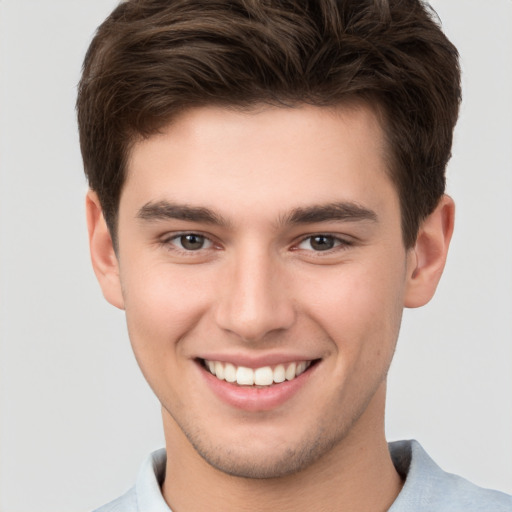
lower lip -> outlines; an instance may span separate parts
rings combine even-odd
[[[318,363],[308,368],[305,372],[292,380],[264,387],[250,386],[240,386],[217,378],[199,364],[201,372],[208,385],[215,395],[230,406],[243,410],[252,412],[263,411],[269,411],[282,405],[292,398],[306,383],[315,371],[318,365]]]

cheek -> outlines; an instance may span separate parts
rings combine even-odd
[[[317,323],[321,324],[328,334],[335,342],[339,351],[358,353],[371,352],[392,352],[398,333],[402,314],[404,285],[402,272],[399,267],[390,266],[384,271],[378,266],[353,264],[333,270],[329,276],[310,287],[306,294],[309,305],[309,313]]]
[[[179,340],[192,329],[202,316],[207,308],[207,291],[201,284],[204,280],[198,273],[197,269],[180,268],[177,272],[171,265],[150,265],[143,271],[138,271],[127,266],[126,271],[121,274],[127,321],[131,341],[136,352],[150,352],[154,357],[158,357],[165,352],[171,350],[179,350]]]
[[[123,283],[123,290],[126,318],[130,341],[135,357],[144,376],[155,394],[162,403],[180,403],[179,383],[185,382],[186,377],[183,362],[186,357],[186,343],[181,342],[189,333],[193,332],[207,308],[205,290],[198,286],[199,279],[188,276],[186,271],[175,272],[169,265],[148,267],[142,272],[126,266]]]

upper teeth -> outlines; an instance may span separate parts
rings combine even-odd
[[[238,385],[259,386],[268,386],[274,383],[280,383],[286,380],[291,380],[303,373],[311,364],[311,361],[295,362],[287,364],[279,364],[273,368],[268,366],[253,369],[241,366],[236,366],[230,363],[226,363],[218,361],[205,360],[205,364],[209,371],[219,379],[232,383],[237,383]]]

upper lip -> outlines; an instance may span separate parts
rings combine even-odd
[[[321,358],[317,356],[311,356],[303,354],[291,354],[275,353],[258,355],[236,354],[209,353],[200,355],[196,359],[211,361],[217,361],[225,363],[230,363],[236,366],[241,366],[253,369],[268,366],[275,366],[281,364],[289,364],[294,362],[311,361],[319,359]]]

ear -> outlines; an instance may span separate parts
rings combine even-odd
[[[419,230],[415,246],[410,251],[408,266],[408,279],[404,303],[405,307],[413,308],[422,306],[429,302],[435,292],[443,271],[454,226],[455,206],[451,197],[444,195],[435,209],[422,223]]]
[[[112,239],[104,218],[102,210],[97,194],[90,189],[86,197],[86,215],[89,239],[90,252],[93,268],[105,298],[109,302],[120,309],[124,309],[124,303],[119,273],[119,266]]]

